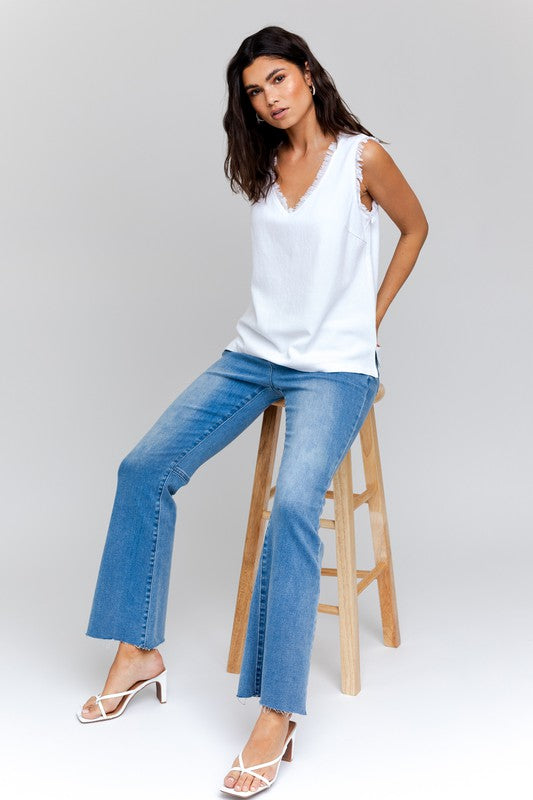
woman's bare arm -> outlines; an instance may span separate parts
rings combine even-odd
[[[385,211],[401,232],[399,240],[378,292],[376,307],[376,332],[387,309],[412,270],[429,230],[428,222],[418,199],[393,159],[380,143],[370,139],[363,145],[361,156],[363,182],[361,192],[367,191]]]

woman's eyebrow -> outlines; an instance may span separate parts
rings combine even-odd
[[[266,81],[270,80],[271,77],[278,72],[284,69],[284,67],[278,67],[273,70],[267,75],[265,79]],[[258,84],[248,84],[244,86],[245,90],[247,90],[251,88],[258,88]]]

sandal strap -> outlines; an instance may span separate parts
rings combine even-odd
[[[139,686],[134,689],[132,689],[121,692],[106,694],[102,694],[98,693],[95,695],[96,701],[103,717],[108,717],[104,709],[101,701],[110,698],[122,697],[130,694],[134,694],[142,688],[149,682],[155,680],[152,678],[145,681]],[[166,673],[166,670],[162,671]],[[158,678],[161,676],[155,676]]]
[[[229,771],[238,771],[250,774],[266,783],[268,787],[271,785],[272,781],[256,772],[253,770],[273,765],[279,762],[282,758],[286,749],[286,746],[283,752],[277,757],[271,761],[260,764],[251,765],[250,767],[245,767],[242,756],[244,748],[238,753],[239,767],[234,767]]]
[[[135,693],[138,689],[128,690],[123,692],[108,694],[103,695],[99,693],[95,695],[97,704],[98,704],[101,714],[105,718],[107,718],[107,715],[103,706],[102,701],[109,698],[120,697],[131,694]],[[114,709],[112,713],[117,709]]]
[[[108,716],[107,715],[104,708],[99,696],[97,694],[96,698],[102,717],[106,718]]]
[[[104,695],[100,694],[96,695],[97,700],[101,700],[110,698],[119,697],[126,695],[135,693],[140,687],[136,688],[138,689],[129,690],[122,692],[107,694]]]
[[[283,758],[283,752],[277,757],[271,761],[260,764],[251,765],[249,768],[245,768],[242,758],[242,754],[243,750],[241,750],[239,754],[239,762],[241,770],[248,771],[251,769],[258,769],[263,767],[270,766],[275,764]]]
[[[249,768],[245,768],[241,770],[241,771],[249,774],[263,781],[269,786],[271,785],[271,781],[264,776],[259,774],[255,772],[251,769]]]

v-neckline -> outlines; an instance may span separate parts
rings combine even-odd
[[[339,132],[336,141],[330,143],[325,153],[320,166],[312,182],[293,207],[289,207],[288,201],[282,191],[277,179],[275,181],[273,185],[274,190],[279,203],[283,211],[287,213],[293,213],[303,206],[306,200],[319,185],[335,154],[339,150],[340,136]],[[274,159],[274,166],[277,166],[277,153]]]

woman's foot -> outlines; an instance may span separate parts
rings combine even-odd
[[[261,705],[261,712],[242,754],[243,763],[246,767],[270,761],[279,756],[287,736],[291,713],[280,713]],[[267,784],[246,772],[242,772],[238,769],[229,771],[224,779],[224,785],[237,791],[253,791]],[[277,764],[254,771],[270,780],[275,776],[277,769]],[[238,766],[239,762],[238,757],[233,762],[232,766]]]
[[[110,694],[127,691],[136,681],[152,678],[160,674],[165,669],[162,657],[157,649],[145,650],[124,642],[120,642],[117,652],[101,694]],[[92,696],[84,705],[81,713],[84,718],[93,719],[101,716],[99,705],[95,702],[96,698]],[[122,697],[105,699],[101,701],[106,714],[116,709]]]

